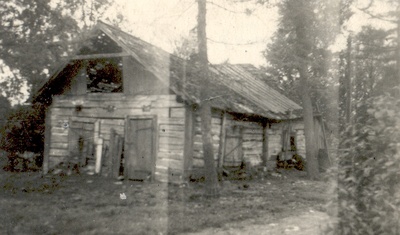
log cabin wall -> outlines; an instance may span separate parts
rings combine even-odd
[[[258,165],[262,163],[263,147],[263,127],[262,123],[236,120],[234,116],[228,113],[224,127],[226,131],[224,138],[222,134],[222,123],[223,117],[221,111],[213,111],[212,124],[212,135],[214,151],[215,166],[218,166],[219,154],[223,155],[223,166],[238,166],[243,161],[252,165]],[[195,171],[204,167],[204,162],[201,135],[201,120],[198,114],[196,114],[194,124],[193,155],[192,166]],[[220,153],[219,149],[221,142],[221,138],[223,138],[226,144],[221,153]]]
[[[271,164],[275,164],[276,157],[282,150],[283,136],[282,136],[288,125],[288,122],[281,122],[277,123],[271,123],[269,129],[267,130],[269,143],[268,141],[268,160]],[[305,157],[305,141],[303,121],[301,120],[294,120],[291,124],[291,128],[292,132],[291,135],[295,137],[296,149],[298,154]]]
[[[181,180],[183,171],[183,158],[185,105],[176,101],[176,95],[170,95],[134,96],[130,97],[119,94],[89,94],[81,97],[61,96],[55,98],[49,112],[51,122],[45,127],[51,130],[49,134],[50,143],[49,147],[48,166],[49,169],[62,162],[74,161],[74,153],[78,152],[78,136],[83,134],[85,130],[92,134],[86,137],[89,141],[94,132],[94,124],[97,120],[100,124],[99,131],[99,136],[103,138],[105,146],[109,145],[111,128],[115,130],[117,134],[124,136],[125,117],[146,116],[153,115],[157,117],[158,135],[156,170],[156,180],[162,181],[166,181],[172,176],[174,181]],[[109,167],[104,164],[103,167]]]

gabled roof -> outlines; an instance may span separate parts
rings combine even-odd
[[[209,101],[213,107],[223,109],[232,112],[263,116],[272,119],[288,119],[287,113],[291,110],[301,110],[300,106],[294,102],[270,87],[260,79],[253,75],[257,69],[254,66],[246,65],[218,64],[220,65],[210,65],[210,77],[213,87],[207,88],[209,97]],[[196,103],[200,102],[198,88],[203,79],[195,71],[194,64],[184,60],[140,39],[102,22],[99,22],[92,30],[89,34],[93,37],[100,32],[103,32],[128,54],[142,65],[147,70],[154,74],[161,81],[168,85],[178,95],[180,95],[189,102]],[[69,59],[61,64],[49,80],[39,91],[33,102],[42,102],[55,94],[59,94],[63,91],[55,89],[55,84],[67,84],[71,76],[78,71],[81,65],[81,61],[72,61]],[[184,67],[188,74],[186,79],[182,79]],[[167,78],[171,78],[170,82]]]

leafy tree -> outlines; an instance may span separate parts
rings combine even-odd
[[[307,168],[310,178],[318,178],[318,172],[317,150],[315,147],[313,124],[313,105],[311,97],[317,97],[321,98],[327,95],[318,95],[317,91],[322,89],[326,90],[332,82],[329,71],[330,62],[331,55],[328,48],[336,35],[338,18],[339,6],[337,1],[329,2],[316,0],[310,1],[300,0],[302,1],[286,0],[279,4],[280,13],[281,17],[278,29],[273,38],[273,43],[269,44],[265,54],[267,60],[270,64],[269,72],[279,78],[281,86],[291,91],[290,97],[299,97],[303,107],[303,115],[305,127]]]
[[[6,91],[8,96],[12,97],[14,93],[18,93],[20,88],[24,81],[28,81],[28,84],[33,92],[37,90],[46,80],[49,74],[49,70],[73,49],[75,45],[70,40],[80,34],[81,22],[86,26],[90,22],[95,22],[107,5],[111,4],[112,0],[96,0],[86,1],[70,0],[66,1],[36,0],[13,0],[11,1],[0,1],[0,18],[2,22],[0,26],[0,57],[3,63],[10,68],[13,74],[11,84]]]
[[[400,219],[400,213],[398,209],[400,206],[400,189],[398,185],[400,178],[399,166],[400,162],[399,147],[400,135],[399,122],[400,103],[397,98],[391,95],[386,94],[368,98],[365,102],[368,107],[366,114],[363,115],[364,123],[354,123],[349,126],[344,134],[348,137],[343,140],[344,144],[352,147],[339,156],[339,160],[349,162],[349,164],[342,164],[338,171],[339,188],[338,192],[340,200],[338,204],[339,210],[339,222],[337,227],[331,229],[328,234],[400,234],[400,227],[398,222]]]
[[[386,31],[391,34],[392,37],[386,39],[390,40],[392,45],[394,45],[395,57],[397,67],[396,72],[396,85],[400,85],[400,0],[382,0],[378,1],[374,0],[369,0],[368,5],[365,7],[358,9],[367,14],[372,18],[383,21],[388,24],[394,26],[390,29]],[[382,12],[381,4],[389,6],[387,11]],[[398,93],[397,96],[400,97],[400,93]]]
[[[392,35],[390,31],[370,27],[365,27],[358,34],[353,37],[345,53],[341,53],[341,71],[349,82],[347,86],[348,100],[352,104],[347,113],[348,119],[346,124],[342,124],[341,141],[341,150],[339,155],[338,182],[338,209],[339,225],[330,232],[337,234],[399,234],[399,229],[397,222],[399,218],[398,211],[393,210],[393,205],[398,205],[400,195],[393,192],[394,183],[399,177],[392,167],[399,167],[392,161],[397,161],[398,155],[398,148],[394,147],[398,142],[398,136],[394,133],[398,130],[393,126],[397,119],[394,114],[398,111],[398,102],[393,95],[399,93],[391,88],[397,86],[395,43],[390,39]],[[339,98],[344,95],[342,89]],[[339,110],[345,110],[342,105]]]
[[[1,95],[0,96],[0,131],[2,130],[6,122],[6,117],[10,111],[11,110],[11,106],[10,103],[7,98]],[[1,139],[1,134],[0,137]]]
[[[15,107],[11,113],[7,117],[7,121],[2,131],[0,143],[0,148],[8,152],[23,152],[27,151],[39,153],[43,151],[44,143],[43,145],[44,131],[44,120],[43,120],[45,108],[39,105],[34,107],[28,106],[19,106]]]

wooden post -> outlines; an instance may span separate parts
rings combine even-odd
[[[225,151],[226,135],[226,129],[227,115],[225,111],[223,113],[221,127],[220,135],[220,139],[218,155],[218,168],[222,168],[223,167]]]
[[[269,124],[267,121],[263,126],[263,143],[262,148],[263,152],[262,153],[262,157],[263,165],[267,165],[268,157],[268,152],[269,148],[268,144],[268,132]]]
[[[117,145],[118,143],[116,141],[116,133],[115,129],[112,128],[110,131],[109,149],[109,157],[107,160],[108,168],[109,166],[108,176],[111,177],[113,176],[113,170],[114,168],[113,163],[114,159],[116,156]]]
[[[44,147],[43,166],[43,174],[47,174],[49,170],[49,163],[51,139],[51,106],[49,106],[46,111],[45,114],[45,128]]]
[[[115,152],[114,150],[115,155],[112,156],[112,177],[116,179],[119,177],[121,160],[121,157],[123,145],[123,141],[121,137],[117,134],[116,133],[114,142],[115,144]]]
[[[189,171],[191,170],[193,162],[193,149],[194,129],[194,111],[192,106],[187,106],[185,109],[185,132],[184,137],[185,135],[184,146],[184,179],[187,179],[189,176]]]
[[[100,174],[102,161],[103,144],[103,140],[102,138],[98,138],[96,145],[96,155],[95,172],[96,174]]]

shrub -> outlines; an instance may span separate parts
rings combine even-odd
[[[35,105],[37,106],[21,106],[17,107],[7,116],[7,120],[4,127],[2,131],[0,142],[0,148],[12,154],[19,153],[23,153],[26,151],[37,153],[42,153],[44,145],[44,110],[41,106]]]
[[[333,234],[400,234],[400,217],[399,213],[400,201],[400,132],[400,101],[389,95],[370,98],[366,103],[366,113],[358,118],[364,120],[355,120],[355,124],[347,128],[345,137],[342,142],[342,146],[346,146],[348,150],[339,156],[338,179],[338,222],[337,227],[328,233]]]

